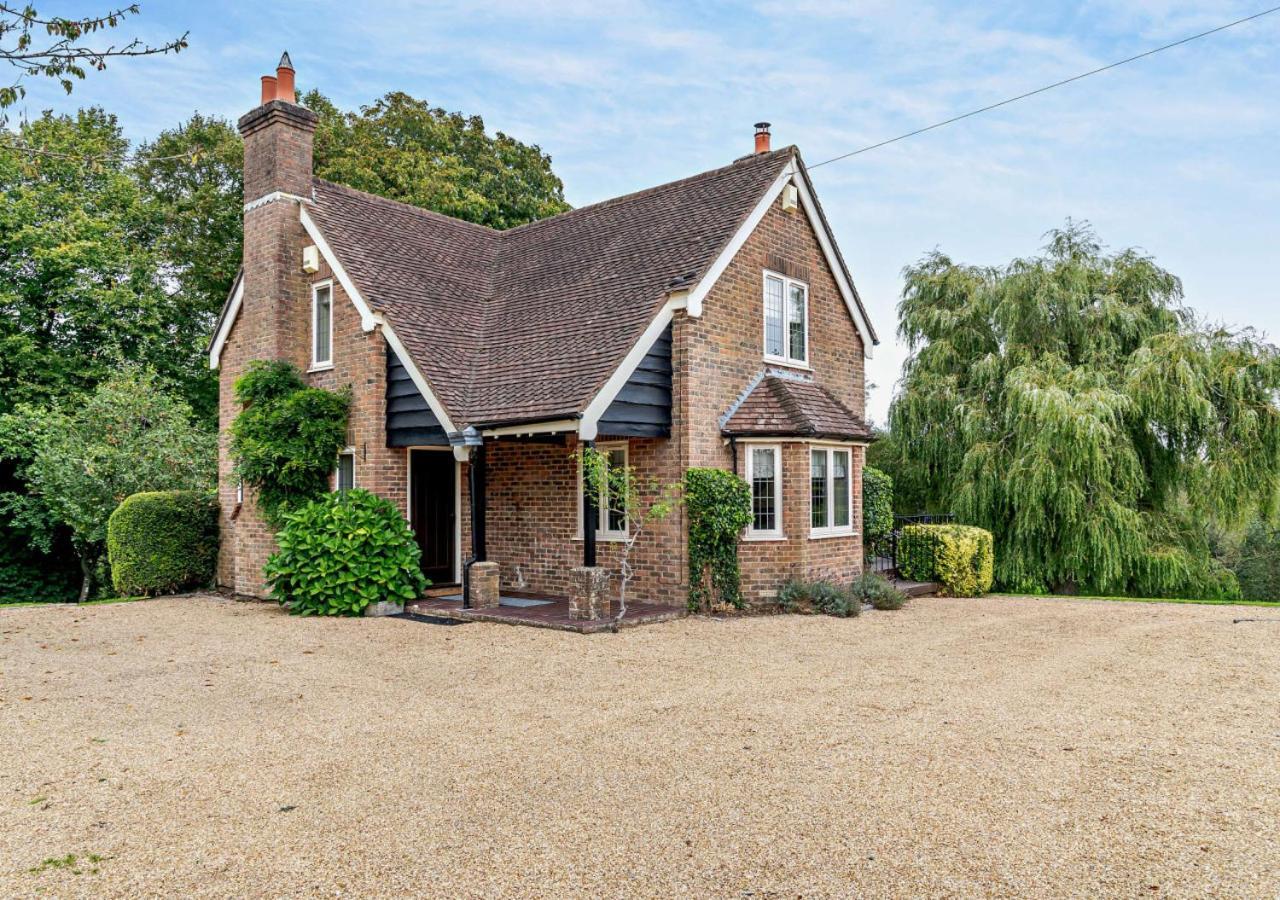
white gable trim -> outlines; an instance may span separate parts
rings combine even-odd
[[[232,326],[242,305],[244,287],[243,280],[243,272],[237,278],[235,287],[225,314],[220,322],[209,351],[209,365],[211,369],[218,369],[221,355]]]
[[[864,358],[871,358],[874,342],[870,326],[864,315],[853,288],[846,277],[845,271],[835,250],[834,238],[827,227],[825,227],[805,178],[799,176],[795,180],[806,215],[822,249],[828,265],[862,340],[864,351]]]
[[[783,170],[695,287],[687,295],[687,315],[701,317],[704,299],[744,245],[788,183],[796,184],[802,204],[834,279],[862,340],[865,358],[871,358],[874,343],[871,329],[860,307],[853,289],[834,250],[834,238],[824,224],[805,179],[799,174],[794,158]]]
[[[451,434],[456,431],[451,418],[389,323],[380,315],[374,312],[355,285],[304,206],[300,202],[299,209],[301,223],[361,316],[361,328],[367,333],[380,325],[384,337],[403,365],[445,431]],[[217,369],[225,342],[242,305],[243,291],[243,275],[241,275],[226,313],[218,329],[210,349],[210,367]]]
[[[308,213],[304,205],[299,204],[300,221],[307,232],[332,270],[346,293],[360,313],[362,329],[366,332],[372,331],[378,323],[378,318],[358,290],[330,247],[317,226]]]
[[[702,314],[703,300],[749,238],[796,171],[794,161],[787,164],[774,182],[765,193],[752,211],[694,288],[688,294],[686,311],[689,316],[697,318]]]
[[[412,359],[390,324],[380,316],[376,319],[382,327],[382,332],[386,340],[401,362],[446,433],[452,435],[457,431],[444,407]]]
[[[674,309],[686,307],[687,297],[682,293],[669,298],[614,372],[587,407],[578,424],[578,433],[581,440],[594,440],[598,432],[598,422],[667,326],[672,322]]]

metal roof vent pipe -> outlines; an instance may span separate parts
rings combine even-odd
[[[771,147],[771,136],[770,131],[771,123],[767,122],[759,122],[754,125],[755,131],[755,153],[766,153],[770,151]]]

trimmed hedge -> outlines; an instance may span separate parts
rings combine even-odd
[[[127,497],[108,519],[107,548],[113,586],[119,595],[150,595],[173,592],[186,588],[207,585],[213,580],[218,548],[218,505],[212,496],[196,491],[141,492]]]
[[[946,524],[942,525],[912,525],[904,527],[898,540],[897,557],[898,570],[902,576],[911,580],[925,582],[935,581],[941,584],[945,592],[953,596],[978,596],[990,590],[993,580],[994,559],[993,538],[990,531],[972,526]]]
[[[889,534],[893,528],[893,498],[894,486],[892,476],[872,466],[864,466],[862,477],[863,526],[864,540],[869,542]]]
[[[420,569],[420,550],[408,523],[392,503],[365,490],[358,489],[328,494],[284,515],[285,527],[277,535],[279,550],[270,557],[264,570],[274,598],[296,615],[361,615],[369,605],[385,601],[402,604],[417,599],[428,584]]]

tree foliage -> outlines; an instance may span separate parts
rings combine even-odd
[[[257,492],[257,500],[266,520],[275,527],[283,526],[286,513],[326,494],[339,452],[345,447],[350,394],[308,387],[295,367],[285,361],[253,361],[235,383],[236,400],[244,407],[231,426],[231,454],[239,477]]]
[[[996,534],[996,580],[1008,589],[1201,597],[1233,596],[1235,581],[1210,555],[1206,521],[1242,525],[1255,511],[1272,511],[1280,484],[1280,356],[1250,332],[1198,325],[1183,304],[1180,281],[1137,250],[1105,253],[1089,227],[1071,223],[1051,235],[1042,255],[994,268],[959,265],[937,251],[906,270],[899,333],[912,349],[890,417],[898,485],[916,486],[931,507],[951,508],[960,518]]]
[[[356,112],[341,112],[328,98],[314,90],[306,93],[301,102],[319,115],[314,147],[315,171],[319,177],[382,196],[497,229],[510,228],[566,211],[562,182],[552,171],[550,157],[534,145],[527,145],[503,133],[487,134],[481,117],[446,111],[401,92],[392,92]]]
[[[0,59],[10,64],[16,71],[14,79],[9,85],[0,87],[0,110],[9,107],[25,96],[24,79],[29,76],[45,77],[57,80],[67,94],[71,93],[75,80],[84,80],[87,69],[104,70],[111,59],[176,53],[187,47],[187,34],[161,44],[151,44],[135,38],[123,44],[91,44],[83,42],[88,36],[106,32],[119,26],[123,20],[140,12],[138,3],[108,10],[101,14],[78,18],[43,16],[30,3],[18,8],[17,4],[0,3]],[[0,125],[6,120],[0,115]]]
[[[50,541],[54,525],[68,528],[84,574],[80,598],[87,599],[93,586],[94,570],[105,546],[109,516],[125,498],[138,492],[164,490],[208,490],[213,486],[216,467],[216,435],[194,424],[189,406],[164,391],[150,373],[128,371],[102,383],[85,401],[65,407],[23,408],[13,414],[30,435],[34,451],[23,473],[27,491],[0,500],[23,511],[36,542]]]
[[[1246,529],[1234,558],[1232,568],[1238,579],[1241,596],[1246,600],[1280,601],[1280,530],[1260,520],[1255,520]]]

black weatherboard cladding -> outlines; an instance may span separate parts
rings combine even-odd
[[[607,436],[634,437],[669,437],[671,427],[672,377],[671,351],[672,329],[669,324],[650,349],[598,423],[599,434]]]
[[[449,444],[448,436],[412,379],[410,374],[391,347],[387,345],[386,414],[387,447],[429,446],[444,446]]]

